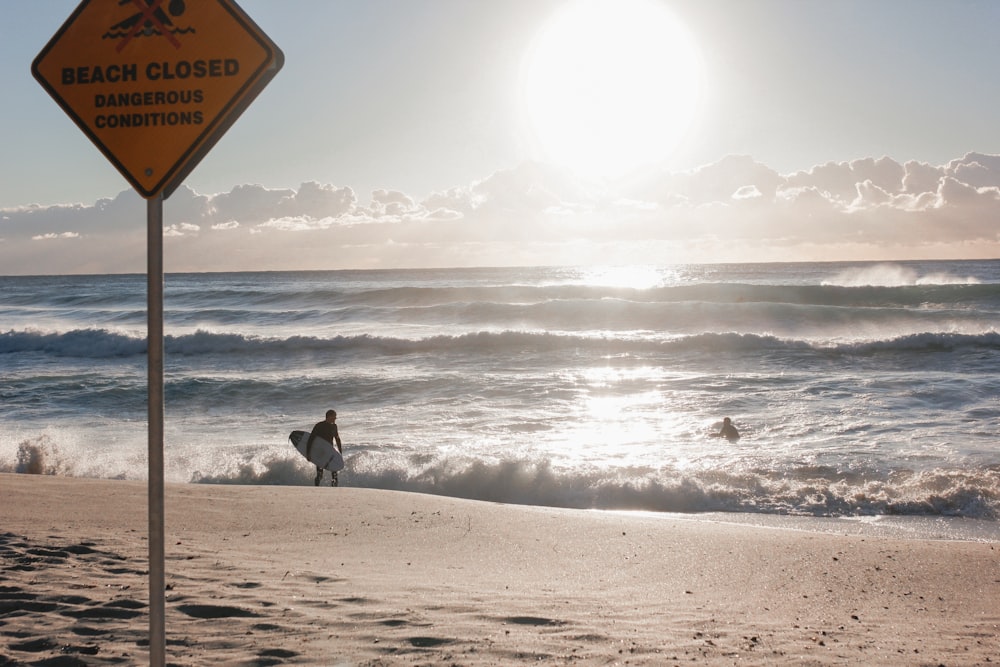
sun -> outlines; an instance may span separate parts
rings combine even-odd
[[[618,178],[637,168],[667,158],[693,124],[701,102],[704,76],[702,62],[692,34],[657,0],[570,0],[540,31],[526,55],[522,78],[522,106],[534,148],[539,157],[572,168],[589,177]]]

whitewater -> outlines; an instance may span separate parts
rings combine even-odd
[[[999,385],[994,374],[1000,362],[1000,260],[888,263],[827,263],[168,274],[165,279],[165,476],[170,482],[311,485],[315,471],[286,440],[290,430],[311,428],[329,407],[337,409],[347,465],[340,484],[558,507],[725,515],[742,521],[765,517],[816,517],[856,521],[920,520],[946,535],[958,528],[995,538],[1000,514]],[[146,284],[142,275],[0,277],[0,471],[118,479],[145,479],[147,472]],[[743,436],[735,444],[714,437],[724,417],[731,417]]]

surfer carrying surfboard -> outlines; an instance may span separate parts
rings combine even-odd
[[[310,458],[309,456],[311,447],[315,438],[320,438],[330,443],[335,443],[338,452],[342,452],[342,444],[338,429],[336,422],[337,414],[335,410],[330,409],[326,411],[325,419],[317,423],[313,428],[309,436],[306,447],[306,458]],[[315,486],[319,486],[323,478],[324,468],[317,465],[317,471],[314,483]],[[331,486],[338,486],[338,473],[335,471],[331,471]]]

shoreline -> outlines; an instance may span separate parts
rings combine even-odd
[[[439,664],[734,664],[996,664],[1000,649],[1000,547],[994,543],[803,530],[683,517],[511,505],[372,489],[178,484],[166,484],[167,662],[177,665],[349,664],[354,665]],[[105,665],[147,661],[148,617],[146,483],[0,473],[0,638],[0,665],[63,658],[62,664]]]
[[[891,538],[902,540],[918,540],[972,542],[1000,544],[1000,524],[991,520],[962,517],[903,515],[815,516],[800,514],[746,513],[729,512],[665,513],[642,511],[594,510],[592,511],[665,517],[679,521],[703,522],[751,528],[785,530],[809,533],[864,537],[876,539]]]

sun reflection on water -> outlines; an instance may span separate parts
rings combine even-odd
[[[581,277],[581,281],[585,284],[593,286],[615,287],[640,289],[649,289],[663,286],[676,280],[676,271],[645,265],[621,266],[596,267],[585,272]]]
[[[674,466],[686,460],[692,465],[699,456],[689,446],[680,451],[677,444],[700,442],[704,435],[704,425],[694,420],[690,406],[678,405],[676,394],[668,386],[677,379],[677,373],[653,366],[617,368],[611,366],[587,369],[577,379],[581,387],[580,395],[572,408],[569,420],[554,439],[573,444],[557,456],[560,462],[570,466],[591,465],[600,467],[615,466],[635,466],[656,469],[668,461]]]

